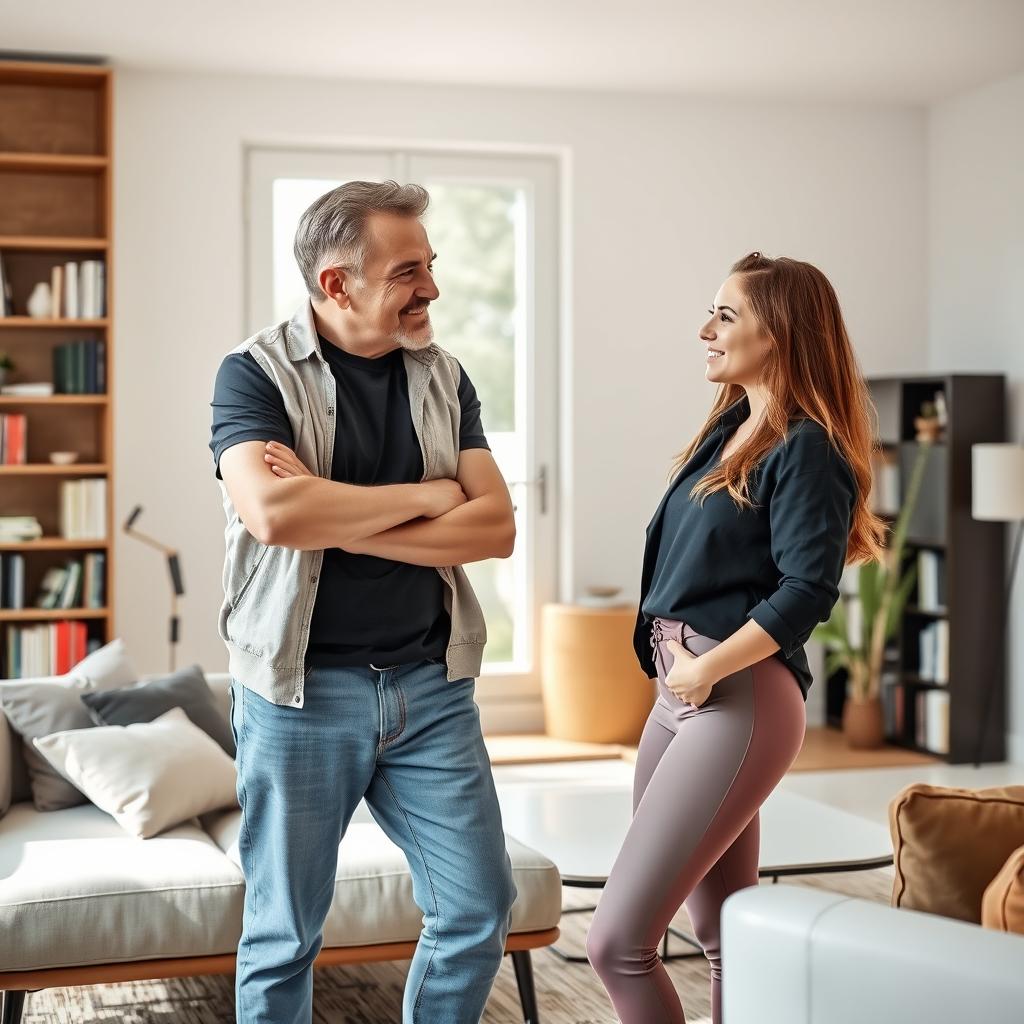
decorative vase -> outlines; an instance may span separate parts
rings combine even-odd
[[[914,422],[916,434],[916,440],[921,442],[928,441],[934,442],[938,440],[941,434],[942,426],[941,422],[938,418],[920,417],[915,417]]]
[[[857,749],[877,749],[883,745],[884,739],[882,704],[880,698],[876,697],[863,700],[858,700],[851,697],[846,700],[843,710],[842,721],[842,729],[850,747]]]
[[[39,282],[34,287],[27,301],[26,306],[29,316],[33,318],[49,318],[51,314],[51,304],[52,300],[50,286],[47,282]]]

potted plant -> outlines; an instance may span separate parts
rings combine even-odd
[[[881,560],[859,565],[857,595],[862,611],[860,637],[851,637],[845,604],[842,596],[836,603],[829,619],[815,628],[811,635],[826,646],[826,672],[831,673],[840,667],[848,671],[847,696],[843,712],[843,731],[850,746],[863,749],[877,748],[885,742],[880,692],[886,647],[899,628],[904,607],[916,580],[917,568],[916,559],[903,571],[902,558],[909,522],[917,502],[932,441],[921,442],[905,498],[892,530],[890,542]]]
[[[919,415],[914,418],[914,422],[916,433],[916,438],[919,442],[934,441],[939,439],[942,428],[942,422],[938,412],[938,405],[932,401],[926,401],[921,404]]]
[[[6,376],[8,371],[17,368],[6,352],[0,351],[0,387],[6,383]]]

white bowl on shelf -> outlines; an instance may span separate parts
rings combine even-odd
[[[73,451],[55,451],[49,453],[50,462],[57,465],[68,465],[74,463],[78,457],[78,453]]]

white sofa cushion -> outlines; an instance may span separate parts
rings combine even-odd
[[[216,741],[191,721],[183,708],[176,707],[148,722],[61,731],[32,740],[37,750],[97,806],[113,816],[126,831],[141,838],[150,838],[197,815],[236,804],[236,765]]]
[[[242,875],[196,822],[184,824],[153,839],[144,840],[128,835],[108,814],[89,804],[52,812],[38,812],[29,802],[14,805],[0,823],[0,964],[4,970],[24,970],[158,958],[234,953],[239,939],[244,887]]]
[[[334,897],[324,929],[324,946],[348,946],[417,940],[422,926],[422,913],[414,901],[411,875],[403,851],[389,840],[361,802],[340,845]],[[558,870],[550,860],[506,835],[518,896],[512,911],[512,932],[527,932],[557,927],[561,914],[561,882]],[[203,816],[203,825],[235,865],[240,865],[237,839],[242,815],[239,809]]]

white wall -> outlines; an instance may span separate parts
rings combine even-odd
[[[929,360],[934,371],[1000,372],[1007,374],[1009,397],[1009,439],[1024,441],[1024,155],[1024,74],[935,106],[929,113]],[[1009,759],[1024,764],[1024,573],[1019,569],[1011,611],[1011,640],[1009,650]],[[1007,532],[1007,555],[1013,535]]]
[[[572,273],[565,290],[574,330],[572,374],[564,383],[574,484],[565,597],[592,583],[616,583],[636,598],[644,529],[661,493],[670,458],[701,424],[713,397],[695,332],[731,262],[753,248],[811,260],[828,274],[838,290],[866,374],[916,370],[926,363],[926,117],[922,108],[721,103],[666,97],[348,84],[342,82],[121,71],[116,80],[117,512],[121,517],[137,501],[147,509],[139,527],[181,548],[186,586],[182,658],[218,670],[227,661],[215,627],[221,592],[223,515],[208,448],[211,384],[222,355],[243,338],[242,142],[315,135],[567,145],[571,150]],[[157,555],[124,538],[118,542],[116,625],[146,671],[166,666],[166,582]]]

